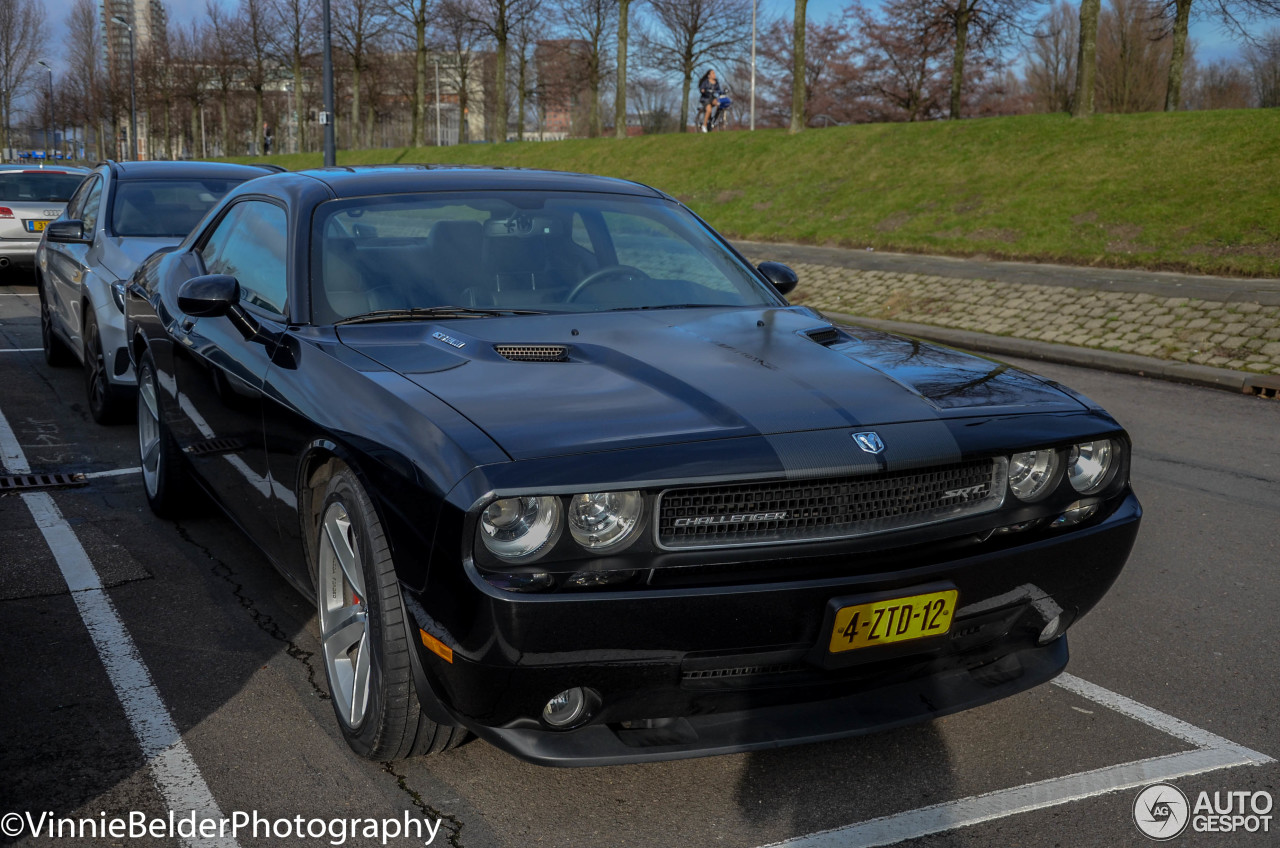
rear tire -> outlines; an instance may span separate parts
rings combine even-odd
[[[46,364],[52,367],[63,367],[72,364],[74,360],[72,352],[57,334],[53,327],[52,320],[52,312],[46,296],[42,278],[37,274],[36,281],[39,296],[41,315],[41,332],[43,352]]]
[[[144,353],[137,370],[138,387],[137,408],[139,452],[146,498],[153,513],[161,518],[172,519],[186,514],[196,496],[196,490],[184,458],[164,420],[154,359],[149,351]]]
[[[94,422],[104,425],[114,424],[123,420],[127,409],[127,398],[120,388],[111,383],[107,372],[100,334],[95,317],[85,303],[87,314],[84,337],[83,365],[89,409]]]
[[[434,723],[421,709],[414,684],[404,605],[385,534],[371,501],[351,468],[339,465],[327,482],[311,549],[324,668],[339,729],[353,751],[365,758],[382,762],[450,750],[465,741],[466,729]]]

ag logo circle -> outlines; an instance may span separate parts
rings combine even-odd
[[[1188,824],[1190,811],[1187,798],[1181,790],[1171,784],[1165,783],[1157,783],[1146,787],[1138,794],[1133,807],[1133,818],[1139,830],[1146,836],[1157,841],[1164,841],[1175,838],[1183,832]]]

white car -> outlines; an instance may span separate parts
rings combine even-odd
[[[0,273],[12,268],[29,271],[33,268],[38,245],[46,225],[61,215],[69,198],[89,171],[84,168],[61,166],[45,168],[22,165],[0,165]]]

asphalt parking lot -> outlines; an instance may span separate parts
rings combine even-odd
[[[64,839],[33,836],[24,816],[101,820],[138,814],[161,819],[195,805],[272,820],[402,820],[406,816],[440,822],[431,844],[459,846],[795,846],[1118,846],[1147,844],[1131,814],[1140,787],[1167,779],[1195,803],[1200,791],[1280,794],[1280,672],[1275,635],[1280,599],[1280,402],[1040,363],[1032,368],[1084,392],[1107,407],[1134,435],[1134,482],[1147,514],[1130,563],[1101,606],[1072,630],[1070,672],[1054,683],[992,705],[922,725],[844,742],[673,763],[557,771],[524,764],[477,740],[442,756],[384,765],[354,759],[337,731],[319,663],[315,613],[227,521],[213,514],[176,524],[153,519],[141,494],[134,426],[98,427],[89,419],[79,370],[48,368],[39,351],[38,301],[33,286],[11,276],[0,287],[0,436],[7,476],[20,472],[86,474],[84,485],[0,496],[0,634],[7,649],[0,673],[0,812],[23,815],[20,832],[4,817],[3,845],[382,845],[380,836],[282,836],[245,831],[223,839],[169,837]],[[1219,846],[1278,844],[1272,832],[1184,833],[1169,844]],[[428,835],[388,839],[390,845],[423,844]]]

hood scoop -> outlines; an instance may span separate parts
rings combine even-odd
[[[507,360],[521,362],[565,362],[569,361],[567,346],[561,345],[506,344],[494,345],[494,351]]]
[[[811,329],[804,331],[804,335],[813,341],[824,346],[829,346],[843,340],[847,340],[847,337],[834,326],[825,326]]]

